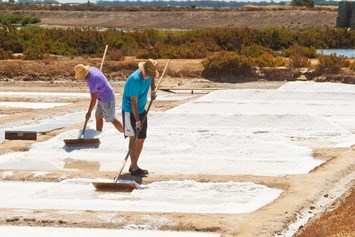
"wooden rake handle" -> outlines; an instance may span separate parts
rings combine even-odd
[[[100,71],[102,71],[103,64],[104,62],[108,47],[108,45],[106,44],[104,52],[100,66]]]
[[[103,56],[101,62],[100,67],[100,71],[102,71],[103,64],[105,59],[108,47],[108,45],[106,44]],[[88,121],[88,119],[86,119],[84,125],[82,133],[80,137],[80,138],[84,138],[84,132],[85,132]]]
[[[84,139],[84,135],[88,121],[88,119],[85,119],[85,121],[83,129],[81,134],[80,139]]]

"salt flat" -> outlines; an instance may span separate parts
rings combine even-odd
[[[150,171],[151,176],[167,175],[170,181],[153,181],[130,193],[96,193],[90,183],[99,177],[91,179],[72,179],[63,177],[63,181],[55,183],[21,182],[0,182],[1,189],[6,190],[0,208],[17,208],[41,210],[56,210],[138,212],[156,213],[215,214],[233,215],[249,213],[252,215],[261,209],[267,210],[271,203],[275,203],[287,190],[249,182],[201,182],[189,179],[183,180],[173,180],[182,175],[189,177],[212,177],[216,176],[227,177],[264,177],[268,180],[272,177],[284,179],[303,177],[327,161],[323,159],[315,159],[312,152],[316,148],[339,147],[348,147],[354,143],[355,89],[353,85],[340,85],[329,83],[286,83],[279,89],[258,90],[252,89],[214,91],[200,98],[163,112],[150,112],[148,135],[139,165]],[[63,139],[76,138],[80,135],[80,130],[72,130],[61,133],[46,141],[34,143],[29,151],[8,153],[0,156],[0,170],[22,170],[33,171],[37,177],[46,175],[44,171],[70,172],[80,168],[79,166],[70,168],[66,167],[68,160],[95,163],[99,172],[117,172],[127,151],[127,141],[107,122],[102,133],[97,133],[94,129],[95,123],[91,120],[84,137],[99,137],[101,141],[100,148],[72,148],[64,146]],[[8,172],[2,173],[1,179],[6,179],[13,174]],[[61,121],[66,115],[62,114],[54,119]],[[120,119],[120,111],[116,116]]]

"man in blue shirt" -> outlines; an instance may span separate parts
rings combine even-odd
[[[157,70],[157,60],[149,59],[145,62],[138,63],[138,69],[129,76],[125,84],[122,102],[122,117],[125,137],[129,137],[129,147],[132,147],[130,153],[131,164],[129,170],[132,176],[140,176],[148,174],[148,170],[141,169],[138,165],[138,160],[142,150],[145,139],[147,135],[147,128],[148,124],[146,116],[147,113],[145,108],[147,101],[147,96],[150,88],[151,92],[151,98],[153,101],[156,97],[155,92],[155,82],[154,78],[159,76],[159,72]],[[138,133],[137,138],[133,144],[136,133]]]

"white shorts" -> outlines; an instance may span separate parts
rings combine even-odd
[[[105,121],[108,122],[113,122],[115,118],[115,99],[112,100],[107,102],[102,102],[98,101],[97,107],[96,111],[95,116],[97,116],[105,118]]]

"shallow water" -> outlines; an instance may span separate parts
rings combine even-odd
[[[318,52],[316,53],[326,55],[336,54],[338,56],[342,56],[350,58],[355,58],[355,49],[320,49],[316,51]]]

